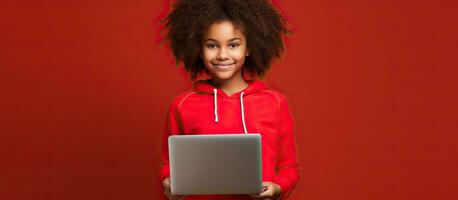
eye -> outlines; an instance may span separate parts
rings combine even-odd
[[[211,48],[215,48],[218,46],[215,44],[207,44],[206,47]]]
[[[229,44],[229,46],[230,48],[234,48],[240,46],[240,44],[238,43],[233,43]]]

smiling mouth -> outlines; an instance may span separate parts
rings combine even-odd
[[[235,63],[222,64],[224,63],[211,63],[214,65],[218,65],[223,66],[232,65]]]
[[[235,64],[236,63],[224,64],[219,64],[211,63],[216,67],[222,69],[226,69]]]

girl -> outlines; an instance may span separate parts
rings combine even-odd
[[[262,137],[262,173],[264,191],[256,195],[205,195],[187,196],[186,199],[286,199],[298,182],[299,172],[297,160],[292,117],[285,97],[277,91],[269,89],[266,85],[256,78],[262,78],[270,67],[272,60],[280,57],[283,51],[283,44],[282,35],[290,33],[282,16],[267,0],[178,0],[175,4],[173,9],[163,21],[167,39],[177,62],[182,62],[192,81],[203,75],[209,75],[211,79],[195,81],[193,90],[176,97],[170,105],[168,113],[166,129],[163,139],[161,178],[165,196],[169,199],[184,199],[184,196],[170,195],[170,176],[167,139],[170,135],[181,134],[210,134],[233,133],[260,133]]]

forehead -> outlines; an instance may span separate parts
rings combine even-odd
[[[209,26],[209,27],[205,35],[204,34],[204,39],[212,39],[220,41],[224,41],[229,40],[234,38],[238,38],[245,39],[245,37],[240,28],[239,28],[229,21],[223,21],[219,22],[216,22]]]

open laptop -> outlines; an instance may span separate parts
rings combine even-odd
[[[180,195],[215,194],[259,194],[262,189],[262,173],[261,138],[260,134],[253,134],[221,134],[199,135],[176,135],[168,137],[171,190],[171,194]]]

